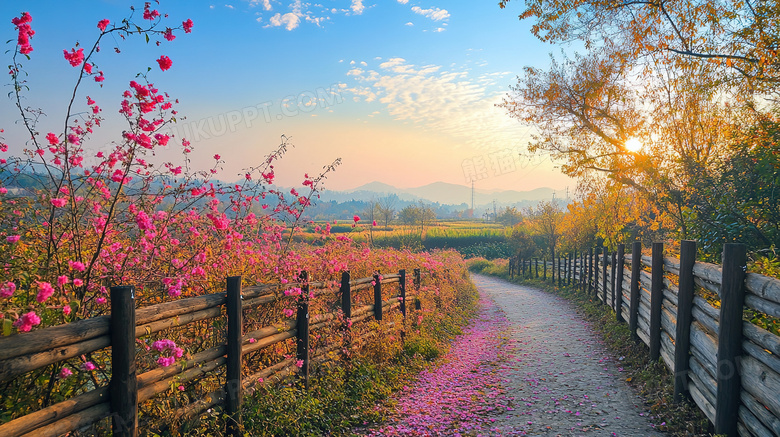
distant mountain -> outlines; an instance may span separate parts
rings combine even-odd
[[[414,188],[402,189],[380,182],[371,182],[350,190],[338,191],[327,191],[323,193],[321,200],[341,202],[352,200],[361,201],[367,201],[395,194],[400,200],[413,202],[420,200],[437,203],[444,205],[471,205],[471,188],[467,186],[442,182],[437,182]],[[553,198],[554,189],[548,188],[538,188],[527,191],[505,190],[475,190],[475,207],[481,208],[492,206],[494,200],[498,206],[525,206]]]

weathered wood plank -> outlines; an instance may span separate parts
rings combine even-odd
[[[771,369],[780,376],[780,358],[777,356],[770,353],[754,343],[746,340],[742,344],[744,352],[761,362]]]
[[[780,435],[780,418],[774,416],[749,393],[744,388],[741,392],[740,397],[741,402],[769,429],[777,435]]]
[[[0,435],[7,437],[17,437],[41,428],[65,417],[101,403],[108,402],[108,387],[102,387],[95,390],[90,391],[18,418],[1,425],[0,426]]]
[[[712,424],[714,422],[715,414],[715,410],[713,405],[706,399],[699,389],[696,384],[692,384],[689,388],[689,391],[693,400],[705,414]]]
[[[716,399],[716,382],[715,377],[706,370],[703,363],[695,357],[690,357],[690,371],[689,376],[696,380],[696,384],[700,389],[702,393],[712,405],[715,405]]]
[[[775,303],[780,304],[780,279],[769,277],[754,273],[746,273],[745,284],[748,293],[757,296]]]
[[[694,277],[694,283],[699,286],[719,296],[720,294],[720,285],[712,283],[708,281],[698,277]]]
[[[706,358],[706,360],[714,366],[716,362],[717,346],[718,342],[717,338],[705,332],[703,326],[696,321],[691,326],[691,337],[690,335],[691,345],[696,347]]]
[[[20,356],[5,360],[0,361],[0,381],[6,381],[14,377],[50,364],[108,347],[111,341],[109,335],[105,335],[100,337],[90,339],[82,342],[54,348],[43,352]]]
[[[773,317],[780,318],[780,304],[773,302],[751,294],[747,294],[745,297],[745,305],[749,308],[757,310]]]
[[[706,280],[712,283],[719,285],[721,284],[722,275],[722,271],[720,266],[715,264],[700,262],[696,262],[693,267],[693,271],[695,276]]]
[[[40,352],[80,342],[108,334],[110,316],[99,316],[92,318],[46,328],[28,333],[18,334],[8,337],[0,338],[0,361],[23,355]]]
[[[59,436],[80,428],[91,424],[111,414],[109,402],[104,402],[63,418],[49,425],[39,428],[24,435],[24,437],[44,437]]]
[[[755,397],[757,401],[767,407],[775,417],[780,417],[780,389],[780,375],[774,372],[768,367],[751,356],[747,355],[742,357],[741,364],[739,371],[743,382],[743,389]]]
[[[713,319],[696,306],[692,307],[692,313],[695,320],[702,324],[706,329],[707,333],[717,337],[718,333],[718,323],[717,319]]]
[[[744,336],[761,347],[771,351],[775,356],[780,356],[780,337],[777,336],[766,330],[746,321],[743,321],[743,332]]]
[[[739,406],[738,416],[744,426],[746,431],[757,437],[776,437],[776,434],[774,434],[761,423],[752,413],[752,412],[743,405]]]

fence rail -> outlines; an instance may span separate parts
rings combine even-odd
[[[240,408],[243,395],[252,392],[262,385],[277,382],[292,374],[298,374],[307,386],[310,366],[332,359],[332,353],[341,353],[342,349],[357,350],[362,342],[379,335],[379,331],[369,331],[355,338],[344,334],[344,342],[328,346],[311,355],[309,332],[334,327],[348,334],[352,325],[372,318],[381,322],[385,313],[398,308],[403,318],[403,326],[397,326],[392,322],[382,324],[386,328],[398,328],[404,338],[408,298],[415,298],[415,309],[420,310],[421,270],[413,269],[413,292],[407,293],[405,269],[397,273],[351,280],[349,272],[343,272],[340,287],[330,287],[327,283],[310,281],[304,271],[297,283],[241,287],[241,277],[228,277],[225,292],[188,298],[135,309],[134,287],[111,287],[111,314],[38,330],[28,334],[0,338],[0,382],[11,380],[27,373],[68,359],[111,347],[111,375],[109,383],[0,425],[0,435],[5,437],[26,436],[56,436],[79,429],[111,416],[114,436],[136,436],[138,431],[138,404],[169,390],[174,382],[181,383],[197,378],[224,367],[226,371],[225,383],[222,388],[173,412],[176,419],[190,419],[217,405],[223,405],[228,416],[227,435],[240,435]],[[226,323],[226,343],[198,352],[186,361],[136,374],[136,339],[174,327],[181,327],[199,321],[223,317]],[[243,333],[243,311],[286,299],[284,289],[302,288],[302,297],[296,301],[297,313],[295,319]],[[292,338],[296,338],[296,356],[268,366],[250,375],[242,376],[242,356]],[[330,293],[340,297],[341,310],[317,314],[309,314],[308,296],[311,290],[315,296]],[[373,305],[353,306],[353,292],[373,288]],[[398,293],[383,299],[383,286],[398,284]]]
[[[682,241],[680,258],[663,257],[663,243],[653,243],[650,256],[641,254],[641,243],[634,243],[629,254],[623,244],[612,255],[602,246],[543,261],[541,279],[574,286],[610,307],[619,321],[627,321],[632,334],[648,346],[651,360],[661,359],[673,374],[675,399],[691,398],[714,425],[716,433],[734,436],[764,437],[780,435],[780,337],[742,318],[745,309],[780,318],[780,280],[746,271],[745,246],[738,244],[724,245],[722,265],[695,262],[696,242]],[[510,276],[539,277],[540,260],[514,257],[509,262]],[[546,273],[549,267],[552,273],[549,279]]]

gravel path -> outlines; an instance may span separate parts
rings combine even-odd
[[[619,360],[610,357],[597,335],[565,300],[534,288],[520,286],[490,277],[471,275],[480,292],[480,314],[454,343],[439,367],[423,372],[414,384],[398,393],[395,420],[367,434],[379,436],[492,436],[496,435],[593,436],[661,436],[665,434],[655,431],[646,410],[639,407],[641,400],[625,382]]]
[[[514,349],[508,363],[507,389],[509,395],[515,398],[516,408],[503,415],[495,422],[501,430],[511,432],[520,429],[530,435],[571,436],[590,435],[645,436],[660,436],[664,434],[654,430],[646,409],[639,407],[642,401],[625,382],[619,360],[611,357],[593,329],[583,320],[566,300],[534,288],[512,284],[495,278],[473,275],[472,279],[482,294],[488,296],[505,312],[510,323],[510,348]]]

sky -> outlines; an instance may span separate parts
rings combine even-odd
[[[376,180],[405,189],[440,181],[490,190],[528,190],[547,186],[559,190],[577,185],[561,173],[546,155],[529,156],[525,148],[534,128],[517,122],[495,105],[505,97],[525,66],[545,67],[559,47],[542,43],[529,32],[530,23],[517,20],[523,3],[518,0],[502,10],[495,1],[392,0],[324,0],[320,3],[282,0],[168,1],[151,5],[167,16],[160,26],[176,27],[189,18],[195,23],[191,33],[175,30],[176,40],[146,43],[142,38],[104,39],[94,61],[106,77],[102,87],[90,80],[80,87],[76,102],[86,109],[86,95],[98,102],[106,119],[86,147],[98,150],[118,138],[124,126],[118,112],[122,92],[137,74],[148,70],[148,80],[180,101],[176,108],[182,117],[170,132],[193,142],[192,167],[209,168],[216,153],[225,161],[219,178],[232,180],[276,147],[284,134],[294,146],[277,167],[277,183],[288,186],[301,184],[304,173],[315,174],[338,157],[343,161],[324,187],[344,191]],[[3,1],[0,5],[0,35],[11,50],[17,34],[9,20],[27,10],[33,18],[32,54],[22,65],[29,74],[24,104],[44,110],[38,130],[62,132],[65,109],[78,74],[61,53],[76,46],[91,47],[98,35],[97,22],[103,18],[115,23],[129,16],[131,4],[137,8],[133,20],[140,22],[143,3],[114,0],[62,2],[53,0]],[[0,102],[0,128],[13,153],[23,149],[26,138],[18,123],[19,117],[6,88]],[[171,145],[155,159],[180,161],[179,149]],[[162,55],[170,57],[173,67],[162,72],[154,61]]]

